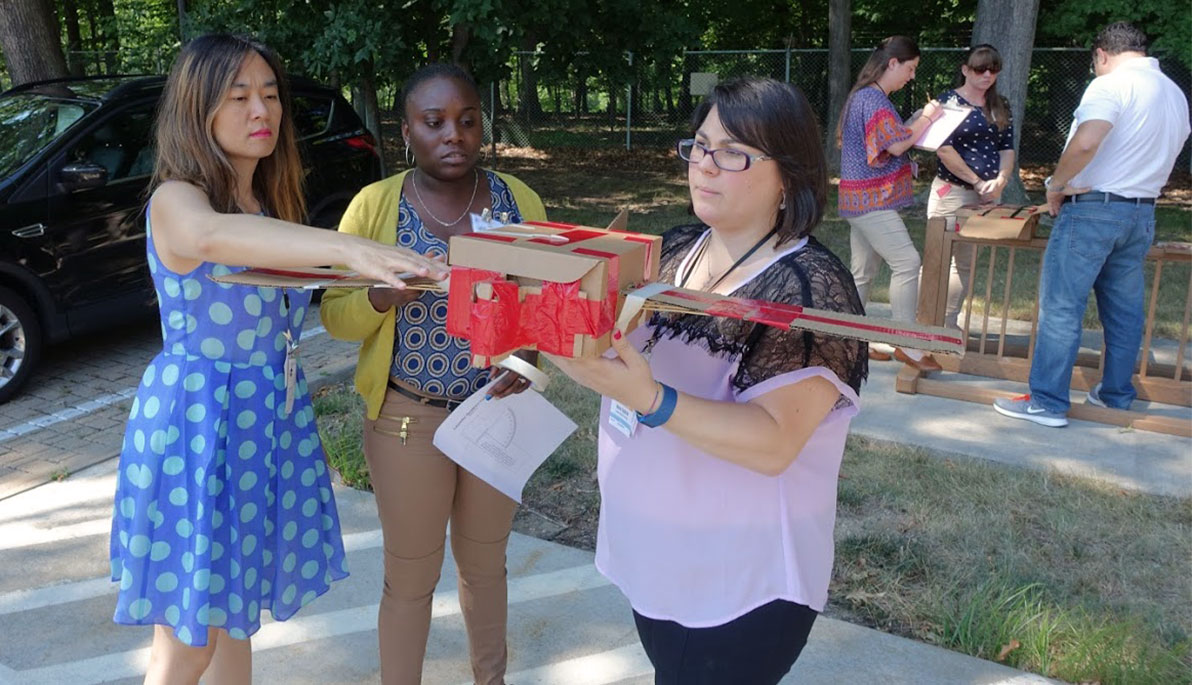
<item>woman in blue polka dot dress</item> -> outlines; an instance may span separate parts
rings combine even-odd
[[[299,158],[287,109],[288,91],[278,58],[258,42],[213,34],[188,43],[172,68],[159,111],[154,191],[147,213],[147,254],[160,308],[164,346],[145,372],[132,407],[120,458],[111,541],[112,577],[119,585],[115,622],[156,625],[146,682],[196,682],[205,673],[214,682],[246,682],[251,679],[250,636],[259,629],[262,610],[283,621],[347,574],[338,519],[312,409],[290,342],[298,339],[309,302],[307,293],[213,283],[207,276],[231,273],[247,266],[286,267],[340,261],[365,274],[400,285],[395,275],[407,270],[442,276],[442,267],[410,251],[291,223],[303,217]]]

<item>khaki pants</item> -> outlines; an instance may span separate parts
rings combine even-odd
[[[980,198],[976,191],[955,184],[951,184],[937,177],[933,181],[929,195],[927,210],[928,218],[942,217],[948,219],[948,230],[956,230],[956,212],[961,206],[979,204]],[[955,328],[959,327],[958,320],[961,304],[966,296],[972,273],[971,250],[966,245],[954,244],[954,253],[950,267],[949,281],[946,310],[944,325]]]
[[[856,217],[845,218],[850,226],[851,271],[863,305],[868,303],[870,285],[876,276],[882,261],[890,265],[891,273],[889,296],[893,320],[914,322],[916,318],[920,265],[920,257],[899,214],[892,210],[878,210]]]
[[[451,544],[459,575],[459,599],[467,631],[474,679],[477,685],[501,685],[506,668],[507,587],[505,551],[517,503],[458,466],[432,445],[433,433],[449,412],[422,404],[389,390],[377,421],[365,420],[364,451],[374,489],[383,533],[385,581],[378,620],[382,682],[386,685],[419,685],[431,619],[432,594],[441,574],[447,523],[451,520]],[[399,436],[404,417],[410,418],[405,445]]]

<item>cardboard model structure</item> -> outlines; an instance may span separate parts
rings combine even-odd
[[[957,220],[960,235],[967,238],[976,238],[994,240],[1010,239],[1025,240],[1032,239],[1040,218],[1046,211],[1046,205],[1039,206],[995,205],[966,205],[957,210]]]
[[[542,222],[506,226],[502,229],[454,236],[450,240],[448,262],[451,267],[447,320],[447,333],[470,340],[474,366],[484,367],[519,349],[528,348],[565,357],[587,357],[601,355],[610,345],[610,337],[627,292],[658,278],[661,237],[621,231]],[[639,316],[626,323],[626,331],[637,325]]]
[[[952,329],[812,309],[793,305],[723,296],[657,282],[662,237],[622,231],[623,215],[606,229],[547,222],[530,222],[451,237],[449,244],[450,279],[446,284],[420,278],[407,281],[408,288],[448,291],[447,332],[470,341],[474,366],[491,366],[519,349],[532,349],[564,357],[597,357],[609,348],[612,329],[633,330],[647,311],[729,317],[768,325],[937,352],[963,354],[963,339]],[[342,269],[313,268],[305,269],[253,269],[213,278],[220,282],[261,286],[313,288],[385,286]]]

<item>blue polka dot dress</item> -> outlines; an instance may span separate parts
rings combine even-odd
[[[132,406],[120,457],[110,548],[112,579],[120,584],[114,620],[122,624],[159,624],[171,627],[181,643],[206,646],[208,627],[225,628],[232,637],[245,639],[259,629],[262,610],[283,621],[348,574],[336,507],[309,396],[300,370],[293,410],[286,414],[284,368],[287,329],[297,336],[308,308],[309,293],[213,283],[207,277],[242,270],[205,262],[186,276],[169,271],[157,258],[151,230],[147,230],[148,260],[160,307],[164,346],[145,371]]]

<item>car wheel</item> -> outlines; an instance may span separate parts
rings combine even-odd
[[[42,345],[42,333],[40,324],[31,307],[14,291],[0,287],[0,404],[9,400],[30,377],[39,358]]]

